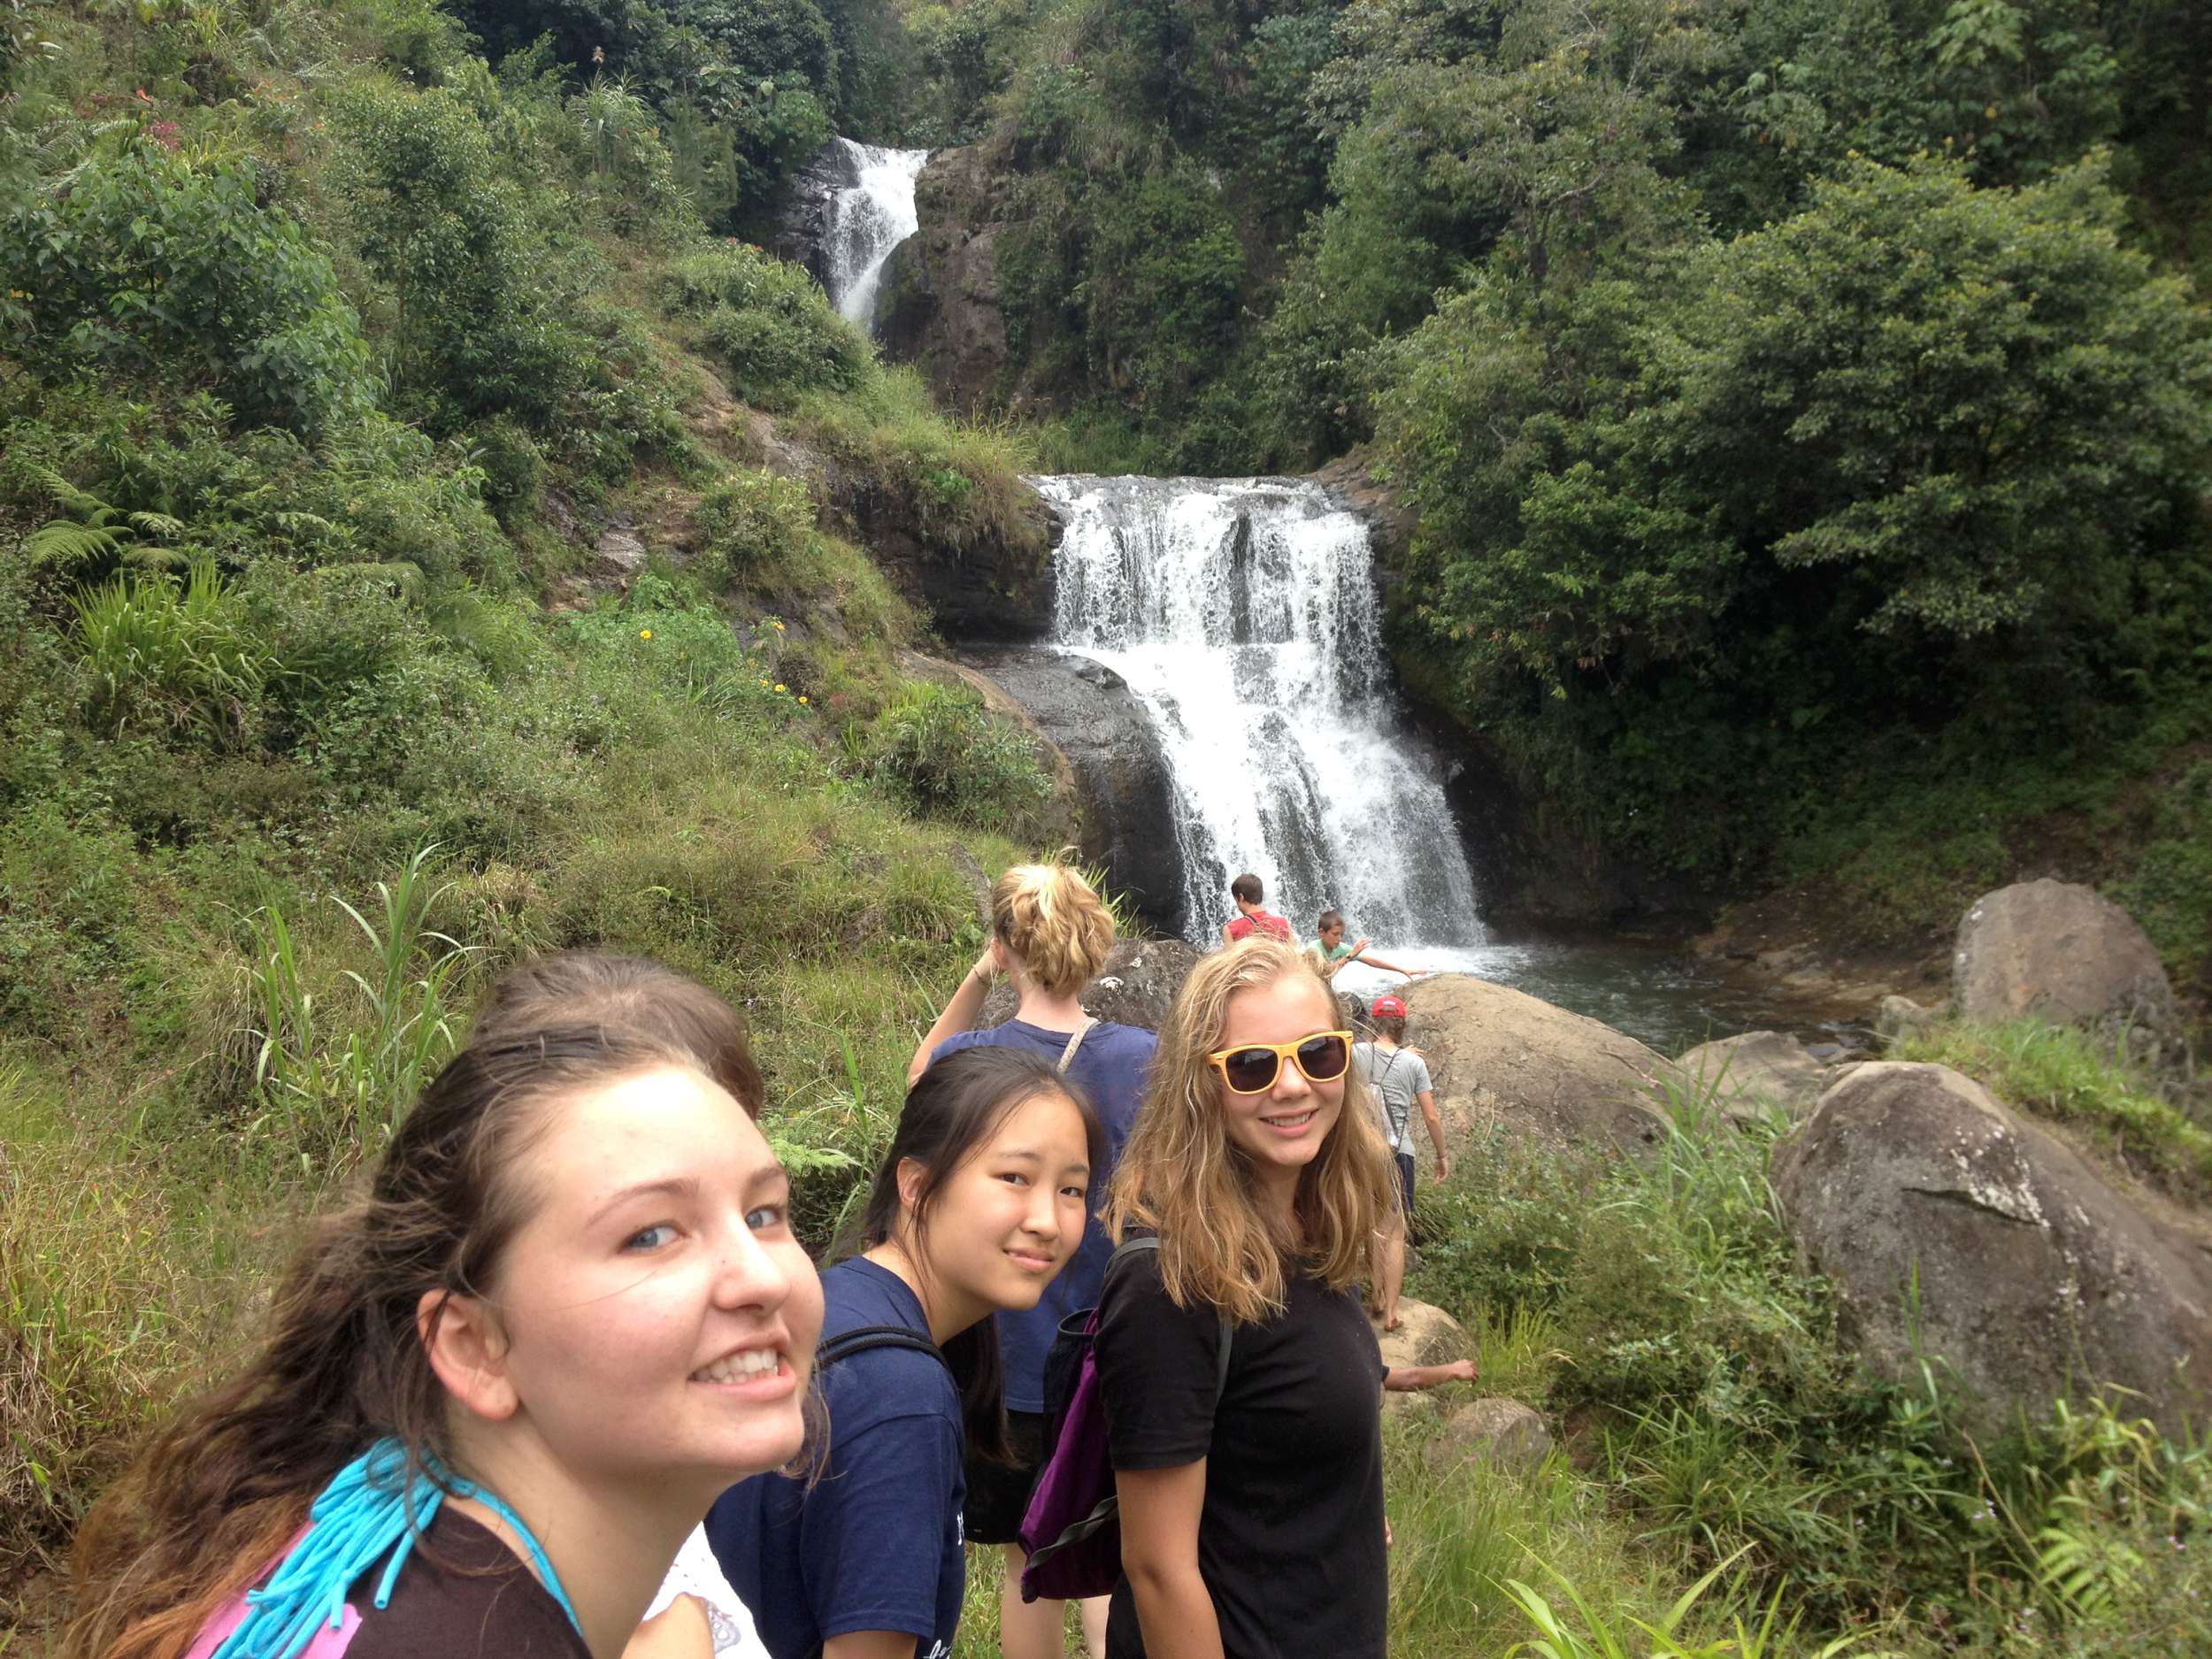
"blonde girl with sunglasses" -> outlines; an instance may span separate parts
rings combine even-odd
[[[1156,1231],[1160,1248],[1121,1256],[1102,1290],[1095,1350],[1120,1506],[1123,1578],[1112,1594],[1108,1659],[1253,1659],[1288,1652],[1385,1659],[1386,1594],[1379,1392],[1473,1377],[1471,1363],[1386,1371],[1356,1287],[1374,1279],[1378,1240],[1394,1208],[1394,1171],[1374,1111],[1350,1070],[1350,1041],[1327,987],[1289,945],[1250,939],[1200,961],[1164,1025],[1148,1094],[1111,1189],[1107,1218],[1117,1237]]]

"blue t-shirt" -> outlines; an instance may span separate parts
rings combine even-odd
[[[949,1659],[966,1579],[962,1532],[964,1427],[958,1392],[946,1367],[927,1352],[875,1348],[839,1361],[820,1373],[830,1426],[828,1461],[813,1486],[780,1475],[756,1476],[726,1491],[705,1518],[707,1538],[725,1574],[751,1612],[772,1659],[811,1659],[829,1638],[864,1630],[913,1634],[918,1659]],[[926,1317],[916,1295],[895,1274],[857,1256],[826,1271],[824,1340],[864,1325],[899,1325],[927,1336]]]
[[[1097,1218],[1111,1173],[1134,1122],[1157,1040],[1154,1032],[1100,1021],[1090,1027],[1068,1071],[1100,1115],[1107,1141],[1107,1167],[1093,1172],[1086,1237],[1074,1259],[1050,1282],[1034,1310],[995,1315],[1004,1370],[1006,1406],[1012,1411],[1043,1412],[1044,1362],[1060,1322],[1068,1314],[1096,1305],[1113,1245]],[[964,1048],[985,1045],[1017,1046],[1036,1051],[1056,1062],[1072,1033],[1050,1031],[1015,1018],[995,1027],[957,1033],[933,1050],[932,1061]]]

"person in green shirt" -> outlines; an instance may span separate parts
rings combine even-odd
[[[1353,944],[1344,943],[1347,924],[1340,910],[1333,909],[1321,912],[1317,924],[1318,936],[1316,943],[1307,949],[1306,956],[1325,981],[1333,981],[1338,972],[1354,960],[1409,978],[1418,971],[1385,961],[1369,951],[1370,941],[1363,938]]]

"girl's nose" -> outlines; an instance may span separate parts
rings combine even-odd
[[[713,1299],[716,1305],[726,1309],[753,1308],[772,1311],[780,1307],[790,1294],[793,1286],[784,1267],[751,1229],[740,1223],[717,1257]]]

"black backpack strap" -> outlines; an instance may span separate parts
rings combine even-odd
[[[928,1354],[951,1372],[950,1363],[941,1350],[926,1337],[907,1327],[895,1325],[874,1325],[852,1328],[822,1343],[817,1350],[816,1367],[818,1371],[857,1354],[879,1348],[902,1348]]]
[[[1225,1310],[1219,1314],[1215,1405],[1217,1409],[1225,1392],[1230,1370],[1233,1336],[1233,1324]],[[1145,1233],[1125,1238],[1115,1249],[1108,1263],[1107,1274],[1125,1256],[1142,1251],[1158,1251],[1162,1242],[1156,1233]]]

